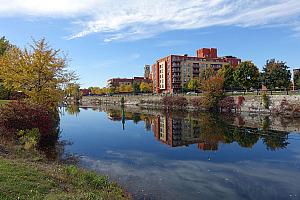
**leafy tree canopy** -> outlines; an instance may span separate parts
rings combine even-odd
[[[64,94],[64,87],[71,82],[77,79],[77,78],[74,72],[68,70],[67,59],[64,55],[61,55],[60,50],[56,50],[52,48],[46,43],[45,38],[38,41],[33,41],[33,44],[28,48],[20,49],[16,47],[13,47],[4,53],[0,60],[0,79],[2,79],[4,87],[23,92],[32,102],[47,106],[47,107],[55,109],[58,104],[63,100]]]
[[[189,90],[194,91],[198,90],[200,86],[200,82],[199,79],[195,78],[194,78],[189,81],[187,86]]]
[[[275,61],[275,59],[272,59],[267,61],[265,67],[263,68],[262,79],[263,84],[267,86],[267,88],[273,89],[276,88],[288,88],[290,84],[291,78],[291,73],[289,69],[288,71],[288,67],[285,62],[279,61]]]
[[[226,65],[225,65],[218,71],[218,75],[224,77],[224,88],[227,89],[231,89],[234,85],[234,78],[233,73],[234,75],[234,70],[232,66],[228,64]]]
[[[259,86],[259,69],[250,61],[244,61],[239,64],[237,68],[234,72],[233,76],[236,83],[242,87],[246,89],[254,88],[258,88]]]

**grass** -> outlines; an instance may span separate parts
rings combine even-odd
[[[8,103],[10,100],[0,100],[0,106]]]
[[[13,160],[2,157],[0,157],[0,199],[3,200],[28,199],[45,199],[52,200],[69,199],[113,199],[129,199],[129,198],[120,187],[113,183],[110,183],[106,177],[98,175],[95,173],[82,170],[74,166],[61,166],[57,164],[48,164],[36,162],[31,162],[23,160]]]

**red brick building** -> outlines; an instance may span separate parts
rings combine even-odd
[[[153,93],[166,93],[170,94],[177,93],[181,92],[183,87],[187,82],[193,78],[199,77],[202,69],[209,67],[213,67],[216,71],[226,64],[231,64],[234,68],[242,61],[237,58],[232,56],[218,57],[217,53],[217,49],[213,48],[203,48],[196,51],[197,56],[180,55],[170,55],[166,57],[160,59],[155,62],[152,66],[151,75],[152,73],[153,89]]]

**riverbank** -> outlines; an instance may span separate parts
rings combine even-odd
[[[288,116],[295,111],[300,113],[300,95],[269,95],[265,97],[262,95],[246,95],[244,96],[231,96],[234,100],[234,104],[235,110],[232,111],[235,112],[260,113],[265,114],[282,114]],[[148,95],[132,95],[128,96],[83,96],[81,100],[81,105],[85,107],[89,107],[101,105],[121,105],[121,99],[124,98],[124,105],[129,106],[138,106],[142,108],[157,109],[163,109],[164,107],[163,100],[164,96]],[[193,103],[203,97],[201,95],[197,96],[190,96],[186,95],[183,97],[187,100],[187,104],[184,108],[191,111],[200,109],[199,107],[195,107]]]
[[[54,162],[47,161],[38,156],[28,156],[28,152],[23,154],[20,151],[14,152],[0,145],[0,199],[6,200],[25,199],[73,199],[131,199],[117,184],[109,182],[106,176],[97,175],[96,173],[80,169],[72,165],[68,166]]]

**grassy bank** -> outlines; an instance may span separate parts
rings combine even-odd
[[[8,100],[0,100],[0,106],[8,103],[10,101]]]
[[[51,164],[40,162],[33,162],[24,160],[4,158],[0,156],[0,200],[31,199],[50,199],[48,200],[70,199],[129,199],[128,195],[125,194],[122,189],[115,184],[108,181],[106,177],[98,175],[92,172],[81,170],[74,166],[63,166],[56,164]]]

